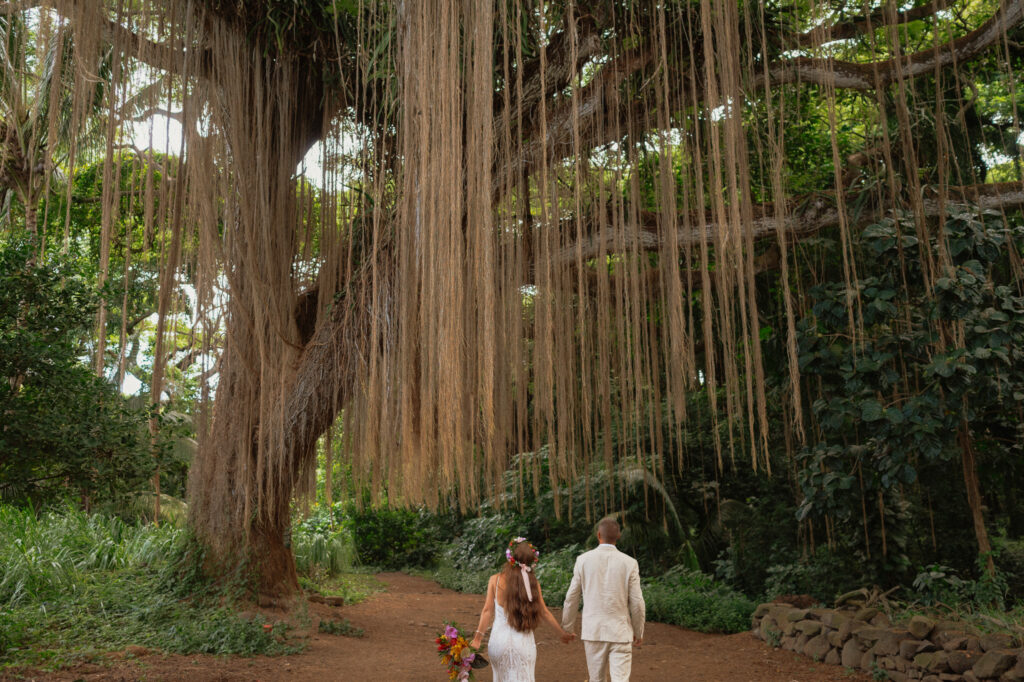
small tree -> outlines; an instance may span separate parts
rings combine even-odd
[[[95,376],[83,362],[98,297],[69,261],[32,263],[33,253],[31,242],[20,242],[0,248],[0,378],[0,497],[39,504],[70,497],[79,501],[87,508],[98,500],[111,500],[144,487],[155,466],[146,431],[147,410],[132,409],[112,384]]]

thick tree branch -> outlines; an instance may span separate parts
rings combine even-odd
[[[655,57],[652,50],[627,52],[605,65],[589,84],[581,89],[576,99],[565,97],[554,101],[547,113],[544,127],[546,134],[542,134],[540,116],[533,117],[526,131],[520,153],[494,172],[492,188],[494,197],[500,197],[504,189],[524,174],[529,174],[540,168],[546,158],[549,164],[570,156],[585,154],[587,150],[575,148],[574,126],[578,125],[581,140],[586,140],[589,150],[622,137],[626,132],[620,124],[631,114],[640,112],[647,106],[643,98],[624,98],[620,88],[626,79],[654,62]]]
[[[749,226],[754,241],[778,238],[779,230],[783,230],[787,242],[795,242],[812,236],[827,228],[839,226],[840,214],[833,201],[822,197],[809,202],[791,202],[791,209],[780,221],[771,204],[756,207],[754,211],[755,218]],[[586,260],[621,251],[624,247],[627,251],[656,251],[662,248],[666,235],[658,214],[646,213],[641,216],[641,230],[625,235],[614,229],[595,232],[584,239],[582,246],[572,245],[558,252],[554,261],[567,265],[576,262],[579,251]],[[1010,210],[1024,207],[1024,189],[1019,182],[1004,183],[950,188],[946,204],[962,204],[975,205],[982,210]],[[712,245],[723,226],[699,216],[687,218],[682,226],[670,226],[676,230],[678,242],[682,248],[697,246],[702,242]],[[937,217],[944,206],[938,198],[928,198],[921,203],[926,217]],[[859,217],[854,224],[863,226],[884,216],[879,213],[869,213]]]
[[[125,120],[133,117],[144,107],[154,106],[153,102],[164,100],[165,103],[168,99],[160,96],[169,88],[169,74],[164,74],[137,92],[115,112],[119,120]]]
[[[161,107],[153,107],[130,118],[130,120],[136,122],[143,122],[154,116],[162,116],[167,118],[176,120],[180,123],[185,124],[184,111],[174,111]]]
[[[870,29],[891,25],[890,18],[885,6],[867,14],[863,14],[829,25],[818,26],[806,32],[785,38],[785,42],[789,47],[800,48],[818,47],[835,41],[855,38],[865,33]],[[903,24],[933,16],[949,6],[949,0],[930,0],[926,3],[896,14],[896,23]]]
[[[370,338],[374,305],[369,294],[386,298],[394,295],[394,274],[387,255],[392,245],[385,242],[377,253],[377,288],[372,294],[365,291],[360,295],[361,286],[370,278],[374,269],[368,261],[353,276],[343,300],[330,306],[328,314],[318,320],[312,335],[295,367],[294,377],[285,404],[285,442],[290,450],[288,461],[293,463],[292,475],[297,475],[301,462],[315,451],[316,441],[333,423],[340,409],[352,399],[358,389],[355,378],[363,374],[370,361]]]
[[[72,19],[90,16],[94,19],[98,18],[99,24],[103,26],[108,41],[123,48],[128,56],[133,57],[151,66],[181,76],[189,74],[208,78],[212,59],[211,51],[205,50],[190,59],[195,63],[191,64],[185,51],[151,40],[129,29],[109,17],[104,4],[95,0],[37,0],[35,6],[52,6],[60,13]],[[86,26],[94,23],[94,21],[83,21]],[[0,13],[4,13],[4,7],[0,5]],[[193,69],[186,73],[190,65]]]
[[[776,243],[754,259],[753,268],[754,275],[780,268],[780,251]],[[648,292],[650,296],[654,296],[661,291],[662,283],[662,272],[660,266],[653,266],[643,271],[641,275],[645,280],[640,290]],[[704,286],[704,274],[698,269],[684,270],[681,273],[684,288],[690,291],[702,290]],[[587,293],[592,297],[598,295],[600,274],[596,268],[585,268],[584,279],[587,289]],[[720,271],[709,271],[707,275],[707,281],[714,288],[716,280],[720,275]],[[609,282],[609,289],[614,290],[614,280],[625,275],[620,273],[607,275]]]
[[[569,85],[573,75],[577,73],[587,61],[602,52],[601,23],[592,13],[578,17],[575,23],[575,60],[573,60],[573,42],[569,27],[557,34],[545,48],[545,65],[541,79],[541,61],[539,57],[525,64],[521,73],[522,89],[511,103],[513,113],[518,109],[528,113],[544,98],[560,91]],[[499,119],[504,108],[504,97],[500,91],[495,94],[493,107],[495,119]],[[510,75],[511,82],[506,86],[510,93],[517,89],[512,85],[520,76],[514,73]]]
[[[801,57],[779,61],[770,68],[768,78],[761,82],[766,86],[797,82],[832,86],[839,89],[866,90],[887,86],[900,77],[911,79],[933,72],[937,69],[972,59],[997,42],[1006,31],[1024,20],[1024,0],[1011,0],[992,17],[974,31],[935,48],[879,62],[864,64],[828,59]]]
[[[133,337],[138,326],[143,322],[149,319],[153,315],[154,311],[152,310],[146,310],[127,322],[125,332],[126,337]]]

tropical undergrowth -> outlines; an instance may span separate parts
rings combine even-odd
[[[354,532],[351,518],[339,513],[337,518],[318,506],[293,524],[292,547],[301,588],[308,593],[329,597],[342,598],[345,604],[354,604],[383,589],[383,584],[371,574],[372,567],[361,566],[354,541],[358,534]]]
[[[37,514],[22,508],[0,505],[0,620],[0,666],[6,668],[28,666],[60,667],[133,645],[175,653],[237,654],[245,655],[290,653],[302,645],[286,637],[287,625],[277,624],[264,629],[265,620],[259,615],[244,619],[235,607],[248,589],[241,570],[237,579],[211,584],[201,574],[202,553],[187,531],[173,526],[135,525],[113,516],[91,515],[72,509]]]

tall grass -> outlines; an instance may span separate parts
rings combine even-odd
[[[62,592],[75,589],[90,580],[97,571],[111,571],[159,565],[180,554],[185,532],[175,527],[133,526],[116,517],[89,515],[73,510],[45,513],[37,517],[31,510],[0,505],[0,563],[4,568],[0,581],[0,605],[9,608],[59,597]]]
[[[30,510],[0,504],[0,668],[27,665],[60,665],[132,644],[178,653],[284,653],[295,648],[279,641],[282,627],[266,633],[262,619],[241,620],[230,606],[245,584],[208,584],[199,569],[203,555],[186,531],[172,526],[134,525],[111,515],[89,515],[73,509],[35,514]]]

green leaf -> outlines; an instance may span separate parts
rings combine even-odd
[[[867,400],[861,404],[861,418],[865,421],[876,421],[882,418],[883,414],[883,409],[880,403],[875,400]]]
[[[889,423],[895,425],[903,424],[906,421],[902,411],[898,408],[887,408],[885,411],[885,416]]]

